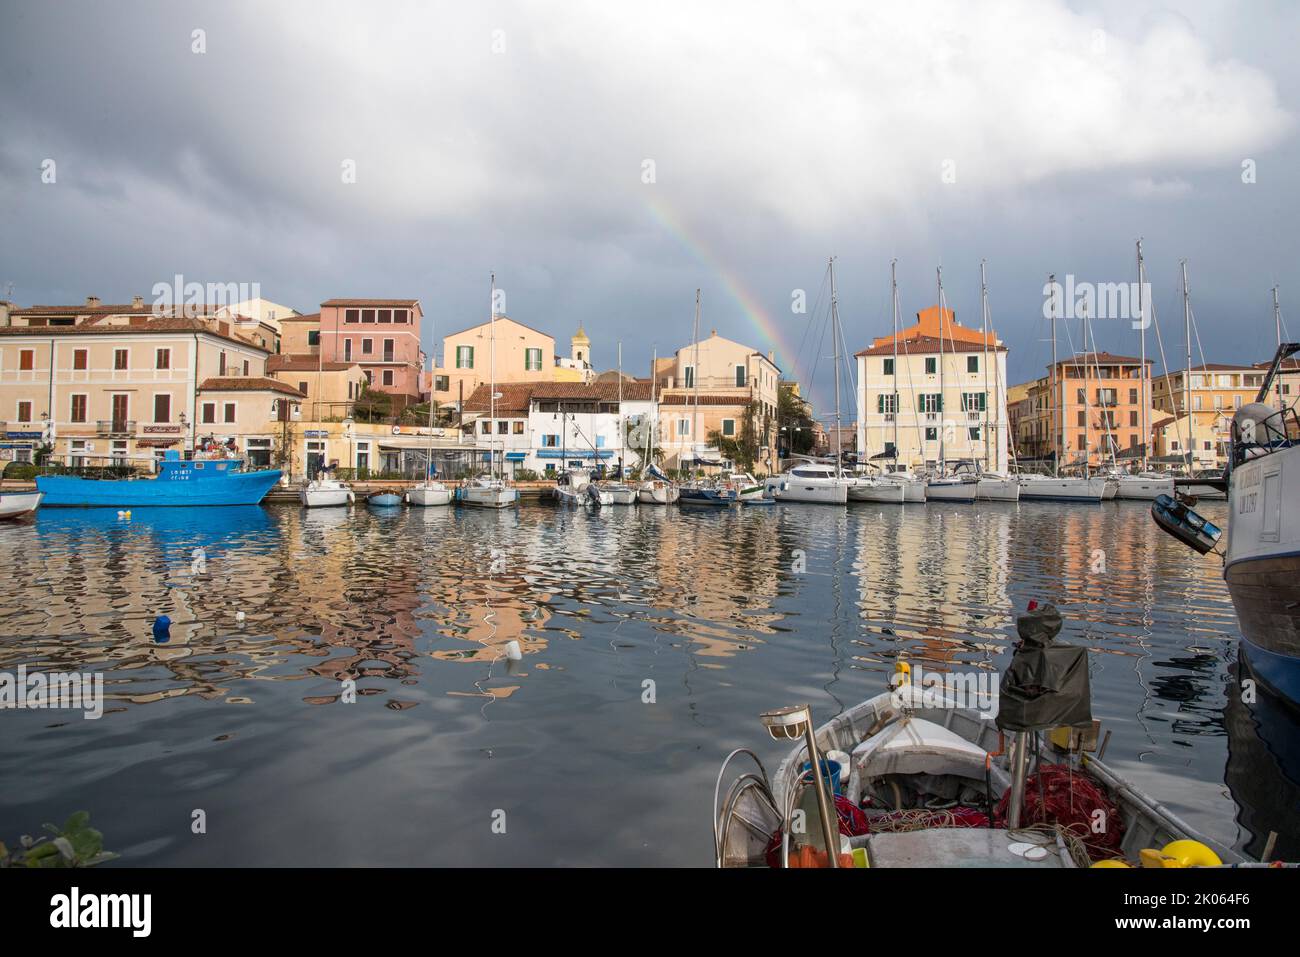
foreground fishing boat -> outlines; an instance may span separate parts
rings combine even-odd
[[[0,520],[5,520],[21,518],[34,513],[41,503],[43,495],[39,492],[0,492]]]
[[[1240,863],[1241,856],[1198,833],[1089,752],[1096,748],[1096,725],[1091,721],[1085,649],[1054,643],[1061,619],[1050,605],[1023,614],[1017,622],[1023,643],[992,700],[950,674],[946,681],[916,680],[905,662],[897,665],[896,687],[856,705],[814,731],[807,705],[767,712],[760,717],[773,738],[797,742],[771,778],[751,750],[738,749],[725,759],[715,790],[714,854],[719,867],[1022,867],[1211,866]],[[743,754],[759,767],[735,778],[724,795],[721,788],[730,763]],[[1036,683],[1051,674],[1049,693]]]
[[[242,460],[237,458],[181,459],[176,450],[168,450],[159,464],[157,476],[119,479],[98,479],[57,475],[36,477],[37,490],[44,496],[40,504],[46,507],[108,507],[127,508],[157,506],[225,506],[258,504],[282,476],[279,469],[244,471]]]

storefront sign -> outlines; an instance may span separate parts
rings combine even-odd
[[[177,434],[181,432],[181,426],[177,425],[144,425],[142,431],[146,434]]]
[[[38,440],[42,438],[43,434],[41,431],[29,431],[25,432],[15,431],[10,431],[6,433],[6,437],[10,439],[21,439]]]

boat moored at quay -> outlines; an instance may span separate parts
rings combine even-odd
[[[36,478],[37,489],[42,494],[41,507],[105,507],[128,508],[158,506],[184,507],[258,505],[283,474],[277,469],[244,471],[242,458],[206,458],[184,459],[174,450],[168,450],[158,464],[158,474],[152,477],[124,478],[94,478],[64,475],[43,475]]]

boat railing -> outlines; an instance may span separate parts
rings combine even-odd
[[[1300,444],[1300,417],[1294,407],[1279,410],[1259,421],[1247,420],[1250,424],[1251,435],[1243,435],[1240,423],[1234,420],[1231,427],[1232,453],[1232,463],[1234,467],[1252,459],[1271,454]]]

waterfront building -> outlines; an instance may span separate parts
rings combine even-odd
[[[653,421],[654,407],[649,380],[623,381],[621,406],[619,401],[620,385],[616,380],[597,383],[561,382],[519,383],[497,384],[496,419],[489,417],[488,386],[480,386],[464,405],[465,427],[476,448],[492,449],[502,454],[512,474],[525,469],[542,475],[559,473],[568,468],[637,466],[642,454],[626,436],[635,426]]]
[[[1250,364],[1209,363],[1193,367],[1189,378],[1186,370],[1172,370],[1155,378],[1152,384],[1153,402],[1161,417],[1173,419],[1164,429],[1169,434],[1159,437],[1163,455],[1186,455],[1190,449],[1193,469],[1224,468],[1230,456],[1231,423],[1236,410],[1254,400],[1267,372],[1267,362],[1262,370]],[[1187,410],[1190,393],[1190,418]]]
[[[287,318],[299,315],[298,311],[289,306],[268,300],[264,298],[255,298],[241,301],[230,306],[230,311],[235,315],[247,317],[253,321],[263,323],[279,332],[280,322]]]
[[[208,435],[257,441],[259,452],[274,449],[273,422],[302,398],[298,391],[266,376],[268,345],[241,334],[229,320],[210,314],[195,316],[153,316],[138,298],[131,306],[42,307],[10,310],[10,324],[0,330],[0,460],[32,461],[38,449],[49,447],[55,457],[74,463],[110,459],[150,463],[170,448],[187,454]]]
[[[1061,466],[1089,464],[1093,468],[1137,463],[1145,452],[1152,454],[1150,438],[1155,413],[1151,406],[1151,361],[1117,354],[1088,352],[1057,361],[1054,394],[1051,367],[1046,375],[1016,388],[1026,394],[1017,407],[1017,454],[1022,463],[1052,464],[1058,447],[1061,451]],[[1143,435],[1144,405],[1147,434]]]
[[[938,466],[941,436],[945,461],[969,460],[993,471],[1007,471],[1009,443],[1006,370],[1007,348],[991,329],[985,337],[981,330],[960,325],[953,311],[936,306],[918,311],[916,324],[878,339],[857,354],[857,447],[860,459],[892,458],[913,468]]]
[[[707,338],[686,345],[658,361],[653,369],[659,400],[659,441],[668,467],[683,469],[703,465],[720,465],[724,462],[717,440],[751,441],[756,451],[755,468],[764,472],[775,473],[777,465],[777,440],[778,384],[782,375],[771,351],[765,355],[751,347],[721,336],[714,329]]]
[[[268,375],[296,389],[303,397],[303,415],[314,420],[343,419],[353,415],[356,402],[361,396],[369,381],[360,363],[326,361],[316,352],[274,355],[268,358],[266,368]],[[297,325],[289,322],[285,328]]]
[[[588,383],[594,381],[597,377],[591,358],[591,344],[581,324],[571,340],[570,357],[556,356],[553,380],[560,382],[579,382]]]

